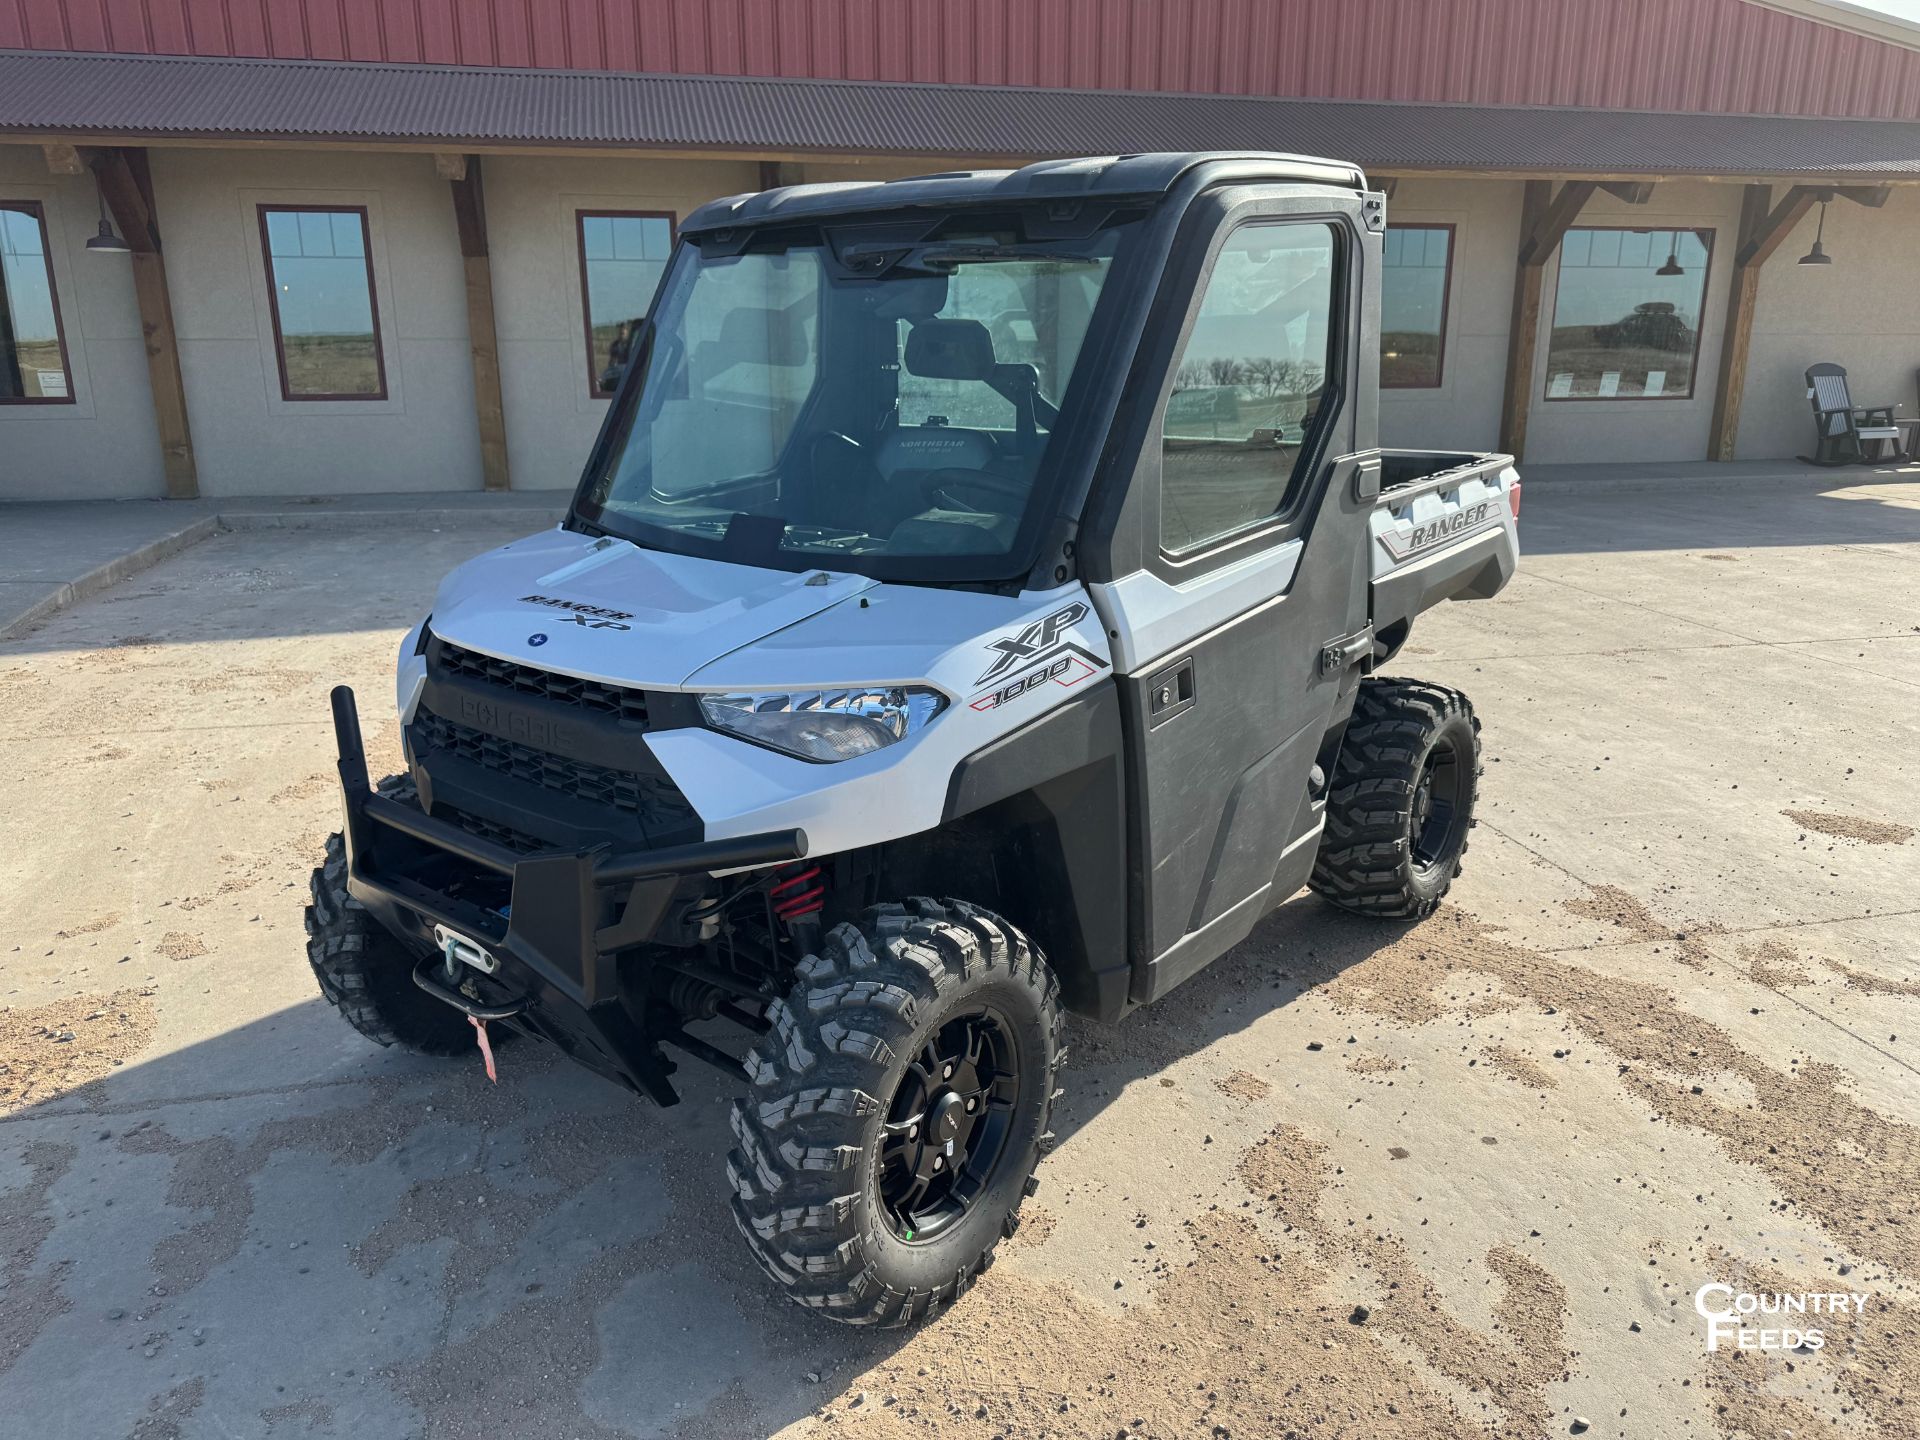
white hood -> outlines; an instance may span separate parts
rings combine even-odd
[[[554,530],[516,542],[468,561],[443,580],[432,611],[433,634],[478,652],[611,683],[666,689],[683,688],[690,675],[724,655],[771,635],[874,586],[870,578],[817,570],[789,573],[637,548],[625,541]]]

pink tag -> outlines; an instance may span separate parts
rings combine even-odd
[[[493,1055],[489,1041],[485,1022],[470,1016],[469,1021],[475,1029],[478,1046],[483,1057],[486,1073],[490,1081],[497,1084],[497,1074]]]

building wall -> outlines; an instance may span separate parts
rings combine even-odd
[[[1857,404],[1901,404],[1901,417],[1920,416],[1916,376],[1920,363],[1920,188],[1898,187],[1879,211],[1838,200],[1827,208],[1823,244],[1833,263],[1823,268],[1795,264],[1812,247],[1818,222],[1818,207],[1784,241],[1762,269],[1737,444],[1739,458],[1783,457],[1811,452],[1813,425],[1803,371],[1814,362],[1832,361],[1848,368],[1851,394]]]
[[[44,206],[56,295],[71,369],[74,405],[0,405],[0,499],[78,499],[158,496],[164,493],[164,478],[130,263],[126,255],[92,255],[83,248],[97,226],[97,202],[92,175],[51,176],[39,146],[0,145],[0,199],[35,200]]]
[[[1391,447],[1492,450],[1498,437],[1523,186],[1518,181],[1402,180],[1387,208],[1389,225],[1450,224],[1455,226],[1440,387],[1380,389],[1381,444]]]
[[[609,402],[591,393],[575,215],[578,210],[646,210],[670,212],[678,219],[711,198],[759,188],[757,162],[488,157],[483,164],[510,472],[515,489],[570,488],[575,484]]]
[[[379,155],[344,152],[155,148],[149,152],[201,490],[209,496],[459,490],[479,487],[479,445],[475,426],[464,282],[449,192],[428,155]],[[256,206],[265,203],[365,206],[388,396],[387,400],[283,400]]]

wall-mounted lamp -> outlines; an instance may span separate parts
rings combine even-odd
[[[109,216],[104,194],[96,185],[100,213],[98,234],[87,241],[85,248],[90,254],[122,254],[130,252],[130,247],[113,229]]]
[[[1797,264],[1803,266],[1823,266],[1832,264],[1832,259],[1824,252],[1823,243],[1824,218],[1829,198],[1823,195],[1820,202],[1820,215],[1817,227],[1816,239],[1810,251],[1798,260]]]

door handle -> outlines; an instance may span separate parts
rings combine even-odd
[[[1147,683],[1148,715],[1150,728],[1156,728],[1193,706],[1196,692],[1193,659],[1189,657],[1156,673]]]
[[[1371,654],[1374,646],[1374,629],[1370,624],[1359,631],[1324,643],[1320,655],[1320,669],[1323,676],[1331,676],[1349,668]]]

